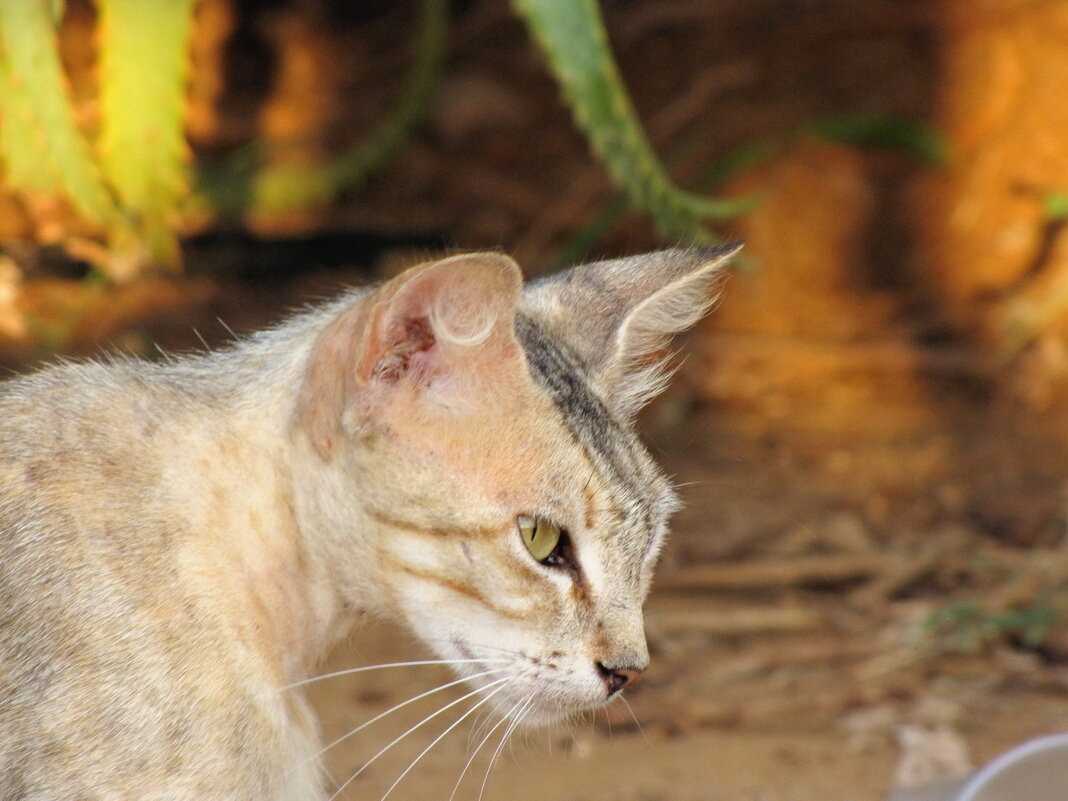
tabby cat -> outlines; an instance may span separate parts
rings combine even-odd
[[[461,254],[413,268],[375,289],[357,291],[221,351],[154,363],[128,358],[55,366],[0,386],[0,797],[6,801],[78,799],[309,801],[327,798],[317,726],[299,686],[338,638],[363,614],[401,620],[434,652],[467,679],[477,703],[533,724],[603,705],[648,666],[641,609],[676,496],[633,433],[633,415],[664,384],[663,351],[669,336],[692,325],[708,309],[721,266],[738,247],[717,249],[680,249],[579,267],[525,286],[515,262],[496,253]]]

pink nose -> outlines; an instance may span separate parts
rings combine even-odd
[[[642,674],[642,670],[638,668],[609,668],[602,663],[598,663],[597,667],[607,686],[609,697],[636,683]]]

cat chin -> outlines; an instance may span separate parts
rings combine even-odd
[[[565,708],[553,706],[542,708],[532,706],[517,728],[531,729],[542,728],[568,721],[584,713],[593,711],[604,706],[604,701],[593,705],[580,706]]]
[[[598,681],[587,686],[582,682],[566,682],[558,678],[537,678],[517,677],[510,685],[493,694],[486,704],[498,714],[507,718],[518,719],[518,726],[525,728],[535,728],[554,724],[582,713],[597,709],[605,705],[608,701]],[[473,680],[474,685],[487,687],[492,693],[492,682],[482,678]]]
[[[589,706],[573,705],[563,706],[547,699],[535,698],[533,702],[526,704],[527,699],[500,702],[495,698],[486,705],[492,707],[491,715],[515,721],[516,728],[529,729],[537,729],[553,726],[599,707],[600,705]]]

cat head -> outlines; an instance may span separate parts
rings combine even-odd
[[[477,682],[493,706],[541,722],[602,704],[639,676],[649,663],[641,610],[676,499],[671,487],[638,440],[632,425],[634,414],[665,385],[665,346],[672,335],[693,325],[708,309],[723,265],[740,246],[710,249],[680,249],[580,266],[524,286],[516,263],[499,254],[460,255],[411,269],[343,310],[327,327],[315,347],[303,391],[298,427],[333,477],[320,507],[337,509],[332,561],[349,583],[350,603],[400,617],[431,648]]]

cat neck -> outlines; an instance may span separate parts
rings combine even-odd
[[[274,681],[289,683],[303,679],[337,639],[347,633],[362,610],[350,591],[342,593],[341,586],[367,585],[366,597],[373,598],[370,575],[361,575],[359,559],[340,560],[332,544],[345,537],[350,550],[358,554],[367,529],[356,508],[332,509],[322,499],[352,494],[332,486],[336,474],[293,430],[293,419],[310,352],[327,315],[320,311],[293,319],[280,328],[261,334],[227,351],[179,360],[163,368],[170,382],[193,388],[196,397],[213,399],[196,411],[197,429],[176,425],[181,439],[161,447],[175,456],[169,469],[176,506],[187,527],[177,558],[181,576],[215,621],[231,630],[236,647],[258,657]],[[170,413],[189,414],[177,407]]]

